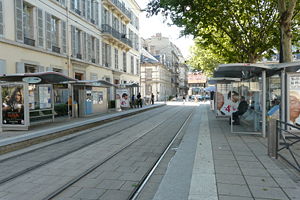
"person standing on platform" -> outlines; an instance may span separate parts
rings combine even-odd
[[[138,103],[137,104],[139,105],[137,106],[142,108],[142,102],[141,95],[142,94],[138,93],[137,98]]]
[[[151,104],[154,105],[154,94],[152,92],[151,97]]]

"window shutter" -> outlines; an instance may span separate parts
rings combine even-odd
[[[61,35],[62,33],[62,52],[65,53],[67,52],[67,38],[66,40],[67,36],[67,33],[66,28],[67,30],[66,23],[65,21],[61,21],[62,30]]]
[[[96,39],[96,64],[99,64],[100,62],[100,43],[99,39]]]
[[[105,58],[105,53],[106,55],[105,48],[105,44],[106,43],[102,42],[102,65],[105,66],[106,59]]]
[[[6,61],[4,60],[0,60],[0,74],[6,74]]]
[[[86,12],[87,17],[86,17],[88,20],[91,19],[91,0],[87,0],[87,14]]]
[[[3,35],[4,33],[4,27],[3,20],[4,22],[3,18],[4,14],[3,16],[3,5],[2,0],[0,0],[0,35]]]
[[[70,1],[71,5],[71,10],[73,10],[74,12],[75,8],[75,0],[72,0]]]
[[[76,50],[75,35],[75,27],[73,26],[71,26],[71,37],[72,51],[72,56],[75,57],[76,57]]]
[[[111,55],[112,57],[111,52],[111,47],[112,46],[108,45],[108,61],[107,61],[110,68],[111,66],[112,58]]]
[[[38,66],[38,72],[45,72],[45,67],[43,66]]]
[[[94,11],[95,14],[94,19],[95,20],[95,24],[98,25],[99,23],[99,7],[98,2],[95,1],[94,4],[95,13]]]
[[[91,35],[87,35],[88,41],[88,61],[91,61],[92,57],[92,36]]]
[[[86,0],[81,0],[81,8],[82,12],[81,13],[83,17],[86,17]]]
[[[82,41],[83,39],[83,46],[82,51],[83,49],[82,56],[83,60],[87,60],[87,33],[85,32],[84,31],[82,37],[83,37]]]
[[[25,73],[25,67],[24,63],[21,62],[17,62],[16,65],[16,73]]]
[[[15,20],[16,36],[16,40],[22,42],[23,42],[24,38],[23,25],[23,0],[15,0]]]
[[[46,12],[45,14],[46,24],[45,22],[46,28],[45,26],[46,30],[46,48],[50,50],[52,49],[51,38],[51,16],[50,14]]]
[[[44,45],[44,38],[43,23],[43,11],[41,9],[37,9],[37,35],[38,39],[37,37],[38,41],[37,42],[39,47],[43,47]]]

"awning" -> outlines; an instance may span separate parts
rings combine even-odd
[[[241,63],[235,63],[231,64],[222,64],[218,66],[214,73],[214,77],[221,77],[240,78],[245,79],[250,78],[256,75],[258,75],[264,70],[270,70],[271,68],[270,66],[263,64],[259,64]]]
[[[71,78],[60,73],[56,72],[40,72],[38,73],[33,73],[13,74],[4,74],[0,76],[0,81],[11,82],[24,82],[38,84],[59,84],[66,83],[74,81],[76,81],[76,79]]]
[[[111,83],[104,80],[78,80],[74,83],[73,83],[76,87],[76,85],[85,86],[100,87],[110,88],[111,87],[116,87],[117,85]]]
[[[282,63],[270,64],[266,64],[272,69],[270,70],[276,71],[284,69],[288,72],[298,72],[296,71],[300,72],[299,69],[300,71],[300,62],[291,62],[289,63]]]

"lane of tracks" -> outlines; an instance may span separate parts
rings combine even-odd
[[[82,132],[82,134],[46,145],[14,156],[0,160],[1,172],[5,176],[0,178],[0,185],[19,177],[33,170],[37,169],[41,167],[57,160],[74,152],[81,150],[81,149],[94,144],[105,139],[113,136],[117,134],[121,131],[131,128],[136,125],[143,122],[145,120],[150,117],[154,117],[159,114],[167,111],[171,108],[163,107],[157,111],[156,109],[146,112],[147,114],[142,113],[138,115],[140,116],[137,121],[129,121],[128,119],[132,118],[136,118],[136,116],[131,116],[127,118],[120,120],[115,121],[111,123],[90,129]],[[30,160],[38,154],[42,155],[48,152],[53,151],[53,148],[57,150],[50,155],[53,157],[40,157],[45,160],[38,162],[34,162],[30,165],[25,168],[16,169],[16,171],[12,171],[11,167],[7,167],[7,171],[5,173],[5,166],[10,166],[12,162],[17,163],[19,159],[19,161]],[[124,126],[113,126],[120,123],[124,123]],[[97,133],[103,129],[103,134]],[[107,132],[108,126],[111,132]],[[61,151],[62,147],[67,151]],[[113,129],[116,128],[116,130]]]
[[[183,122],[178,121],[179,125],[178,130],[172,135],[170,140],[164,145],[163,150],[160,154],[159,158],[155,161],[153,165],[150,167],[142,178],[126,199],[131,200],[136,200],[143,188],[144,187],[156,168],[162,160],[164,156],[171,146],[179,134],[185,126],[191,117],[194,109],[183,110],[182,108],[177,111],[173,116],[162,121],[158,124],[153,127],[149,130],[146,130],[142,135],[137,138],[133,140],[128,144],[122,147],[117,151],[95,164],[91,167],[80,174],[56,190],[41,200],[49,200],[53,199],[65,191],[80,180],[94,172],[94,171],[113,158],[117,156],[125,150],[144,138],[146,135],[164,125],[169,123],[174,120],[179,116],[183,117]]]

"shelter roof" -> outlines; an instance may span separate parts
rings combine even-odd
[[[71,78],[60,73],[56,72],[40,72],[38,73],[31,73],[13,74],[4,74],[0,76],[0,81],[13,82],[21,82],[25,79],[22,79],[28,77],[36,78],[36,77],[41,79],[40,82],[36,83],[37,84],[56,84],[67,83],[71,81],[76,81],[76,79]]]
[[[74,82],[74,85],[92,86],[95,87],[107,87],[105,88],[113,87],[117,87],[117,85],[111,83],[104,80],[76,80],[78,81]]]

